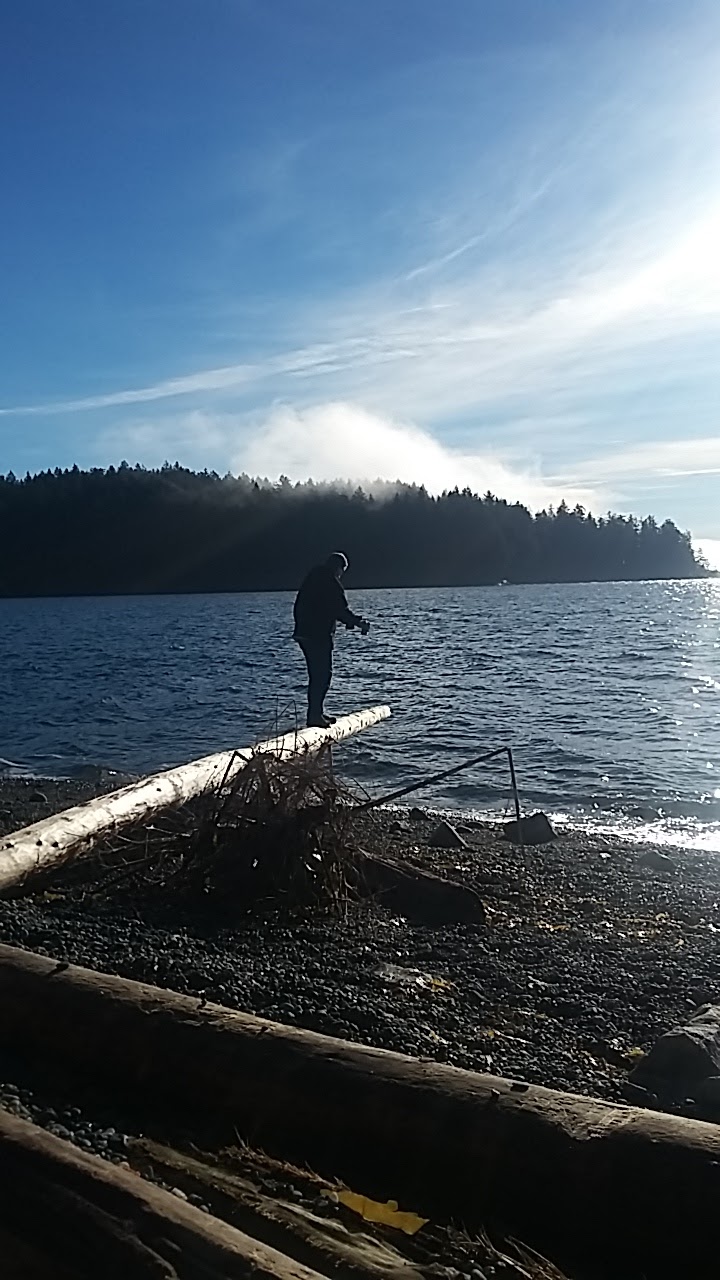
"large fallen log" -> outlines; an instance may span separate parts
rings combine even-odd
[[[58,866],[90,848],[101,838],[126,826],[142,822],[158,811],[187,802],[223,782],[229,783],[256,753],[269,753],[282,760],[305,752],[312,753],[345,739],[388,718],[391,710],[386,706],[378,706],[343,717],[328,729],[312,728],[295,731],[247,748],[217,753],[149,777],[40,821],[0,839],[0,892],[22,883],[35,872]]]
[[[0,1110],[0,1241],[3,1277],[30,1276],[49,1280],[185,1280],[320,1280],[319,1274],[132,1173],[120,1169]]]
[[[179,1107],[185,1126],[219,1123],[221,1130],[297,1163],[307,1162],[323,1176],[344,1178],[355,1189],[380,1200],[395,1199],[424,1216],[462,1222],[476,1230],[490,1223],[573,1268],[576,1254],[612,1261],[612,1276],[623,1274],[617,1259],[652,1277],[717,1274],[715,1215],[720,1192],[720,1129],[713,1125],[594,1100],[413,1059],[279,1025],[145,985],[88,971],[7,947],[0,947],[0,1041],[111,1086],[116,1096],[138,1093],[156,1109]]]

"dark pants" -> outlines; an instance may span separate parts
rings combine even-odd
[[[298,642],[306,660],[308,672],[308,723],[310,724],[321,719],[324,713],[324,700],[330,686],[332,675],[333,640],[330,636],[322,637],[298,638]]]

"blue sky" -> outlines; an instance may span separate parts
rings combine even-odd
[[[0,204],[0,470],[164,460],[278,476],[422,480],[434,488],[464,482],[539,506],[559,499],[671,517],[720,552],[720,344],[720,12],[715,4],[653,0],[263,0],[28,0],[5,8],[0,64],[0,124],[3,188]]]

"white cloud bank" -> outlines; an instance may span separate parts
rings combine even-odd
[[[545,475],[540,466],[490,452],[449,447],[415,424],[391,420],[354,403],[336,401],[305,408],[278,405],[260,425],[234,415],[194,412],[163,420],[120,425],[99,437],[98,462],[125,456],[152,467],[176,459],[195,468],[210,467],[276,480],[284,474],[292,480],[360,484],[371,490],[376,481],[422,483],[431,494],[466,485],[479,494],[489,490],[497,496],[536,510],[565,501],[571,506],[578,502],[598,515],[620,505],[627,486],[654,489],[675,477],[720,473],[720,437],[651,442],[587,459],[563,474]],[[698,536],[693,541],[712,569],[720,569],[720,540]]]
[[[570,486],[544,478],[539,469],[521,466],[488,451],[467,451],[449,447],[418,426],[389,419],[350,403],[332,402],[301,410],[290,406],[278,406],[258,429],[249,434],[232,456],[233,469],[273,478],[283,474],[293,480],[346,481],[368,484],[383,480],[422,484],[433,493],[465,485],[480,493],[490,491],[511,501],[519,501],[535,509],[561,501],[591,503],[598,495],[584,484]]]
[[[124,457],[152,467],[177,460],[196,468],[211,467],[277,480],[282,474],[294,481],[347,482],[371,486],[376,480],[423,484],[431,493],[466,486],[538,509],[564,500],[600,512],[624,500],[628,491],[657,490],[677,478],[720,474],[720,435],[683,440],[652,441],[586,457],[548,475],[537,456],[489,449],[451,447],[415,423],[384,416],[356,403],[337,400],[308,406],[278,405],[262,420],[236,414],[198,411],[157,420],[118,424],[100,435],[96,446],[99,463]]]
[[[232,413],[193,412],[163,419],[117,424],[98,435],[94,449],[100,465],[123,458],[152,467],[175,461],[198,469],[211,468],[275,480],[284,475],[295,481],[359,484],[371,488],[377,481],[417,483],[435,495],[456,486],[483,493],[489,490],[508,501],[519,501],[535,510],[564,500],[598,508],[604,496],[595,487],[573,479],[544,476],[539,463],[486,450],[451,448],[419,426],[377,414],[355,403],[336,401],[302,408],[279,404],[260,422]]]

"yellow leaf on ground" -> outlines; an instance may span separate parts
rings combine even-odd
[[[357,1213],[367,1222],[390,1226],[400,1230],[409,1235],[413,1235],[429,1221],[411,1212],[400,1211],[397,1202],[392,1200],[384,1204],[343,1188],[335,1193],[338,1202]]]

